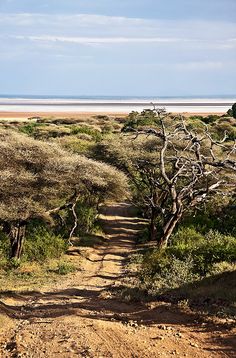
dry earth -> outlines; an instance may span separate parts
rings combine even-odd
[[[121,112],[55,112],[10,112],[0,111],[0,120],[13,121],[28,121],[28,119],[33,117],[52,118],[70,118],[81,119],[93,117],[99,115],[103,115],[115,117],[124,117],[128,115],[128,111],[127,113]],[[187,117],[197,115],[207,116],[211,113],[206,112],[198,113],[200,112],[193,113],[195,112],[183,112],[185,113],[181,113]],[[224,113],[218,112],[214,113],[214,115],[221,115]],[[175,114],[180,114],[178,113],[172,113]]]
[[[75,259],[81,260],[81,252],[87,256],[81,262],[81,271],[68,275],[68,278],[55,286],[41,292],[23,292],[19,293],[7,292],[1,294],[0,312],[4,313],[9,317],[2,321],[0,329],[0,357],[28,357],[35,358],[46,357],[50,358],[89,357],[139,358],[146,357],[214,357],[236,357],[234,330],[221,322],[205,321],[201,320],[193,313],[163,302],[144,304],[123,303],[109,295],[109,288],[118,284],[120,279],[126,274],[124,263],[127,257],[134,249],[134,237],[140,226],[140,220],[131,215],[131,208],[126,204],[119,204],[106,207],[102,218],[104,222],[108,238],[107,243],[97,248],[90,248],[84,251],[73,248],[71,253]]]

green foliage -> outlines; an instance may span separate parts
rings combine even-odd
[[[194,273],[204,276],[211,273],[214,264],[217,263],[224,262],[222,261],[232,262],[236,261],[236,238],[231,236],[223,235],[216,231],[210,230],[204,237],[194,230],[194,228],[190,229],[188,228],[184,228],[175,234],[172,240],[173,244],[167,250],[168,253],[182,260],[186,257],[191,257],[193,261]]]
[[[89,136],[85,134],[81,134],[81,136],[65,136],[59,139],[59,144],[66,149],[74,153],[78,154],[82,154],[88,156],[90,156],[90,152],[92,151],[95,144],[92,138]]]
[[[83,125],[81,126],[73,126],[71,129],[71,134],[75,135],[81,133],[83,133],[89,135],[97,142],[98,142],[102,139],[102,135],[100,131],[94,128],[87,126]]]
[[[139,276],[141,281],[145,285],[150,289],[159,292],[171,288],[175,288],[206,276],[219,272],[225,269],[230,269],[236,260],[236,238],[231,236],[223,235],[216,231],[211,230],[204,236],[198,232],[193,228],[183,228],[173,236],[171,244],[167,249],[155,249],[149,252],[144,255]]]
[[[233,110],[231,109],[230,108],[227,112],[228,115],[232,117],[233,117]]]
[[[108,123],[104,125],[102,129],[102,133],[105,134],[109,134],[113,132],[114,128],[111,124]]]
[[[56,269],[55,268],[54,272],[60,275],[66,275],[75,271],[76,270],[75,266],[71,263],[63,261],[59,261],[61,262],[58,262]]]
[[[138,233],[136,241],[137,241],[137,244],[144,244],[148,242],[149,240],[150,242],[150,231],[149,227],[147,227],[145,228]]]
[[[97,223],[97,214],[98,214],[96,206],[92,203],[85,202],[87,201],[82,199],[77,203],[76,209],[76,213],[78,220],[78,225],[74,233],[74,236],[78,235],[79,236],[83,235],[84,234],[88,234],[93,233],[96,227]],[[57,233],[63,237],[68,238],[69,235],[71,230],[74,225],[74,218],[71,212],[72,211],[65,211],[60,213],[63,218],[64,225],[61,227],[57,226]]]
[[[235,102],[232,106],[232,117],[235,118],[236,118],[236,104]]]
[[[79,231],[85,233],[91,233],[96,221],[97,217],[97,212],[96,208],[88,206],[88,205],[80,203],[77,207],[77,213],[79,220]]]
[[[30,136],[33,136],[35,134],[38,127],[42,126],[42,124],[40,123],[32,122],[34,123],[27,124],[25,125],[20,127],[19,130],[21,132],[26,134]]]
[[[225,132],[227,135],[227,139],[228,141],[232,141],[236,139],[236,128],[226,121],[223,122],[219,123],[216,123],[212,129],[214,131],[212,132],[216,134],[216,139],[217,139],[221,140],[223,137]]]
[[[209,115],[206,117],[202,117],[202,121],[207,124],[210,124],[216,122],[220,117],[216,115]]]
[[[49,259],[56,258],[60,258],[65,252],[67,248],[67,244],[64,239],[60,236],[56,235],[49,231],[44,227],[38,227],[30,233],[27,237],[25,242],[23,256],[23,260],[28,261],[34,261],[43,262]]]
[[[215,122],[221,118],[220,116],[216,115],[211,115],[211,114],[207,116],[196,115],[192,116],[189,117],[190,120],[195,120],[193,121],[199,120],[206,124],[210,124]]]
[[[190,116],[189,119],[192,120],[201,120],[202,121],[204,117],[200,115],[192,115],[194,116]]]
[[[127,116],[127,120],[125,124],[124,123],[123,131],[125,131],[129,128],[131,128],[135,129],[141,126],[149,126],[156,125],[158,122],[158,118],[156,112],[152,110],[146,109],[140,113],[138,112],[132,112]]]
[[[9,269],[11,270],[13,269],[14,270],[19,268],[21,264],[21,261],[19,259],[15,258],[11,258],[10,261],[9,259],[6,266],[9,271]]]
[[[200,233],[192,226],[193,227],[183,227],[178,230],[173,236],[171,240],[171,246],[178,247],[190,247],[192,248],[197,246],[201,243],[204,242],[204,236]]]
[[[150,254],[146,254],[143,259],[142,268],[139,275],[140,280],[149,291],[149,293],[160,293],[171,288],[175,288],[187,283],[191,282],[197,279],[198,275],[193,272],[193,266],[194,264],[192,258],[189,256],[181,260],[175,256],[170,254],[166,251],[155,250]]]
[[[236,220],[236,210],[235,201],[231,192],[230,198],[225,197],[225,201],[222,200],[222,196],[218,197],[216,195],[206,204],[202,210],[198,210],[194,212],[189,212],[183,219],[180,226],[189,227],[194,227],[199,234],[200,232],[203,236],[211,230],[217,231],[223,234],[236,236],[236,228],[235,224]]]

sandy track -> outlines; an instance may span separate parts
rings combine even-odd
[[[199,322],[196,317],[189,312],[181,312],[177,308],[165,303],[155,303],[147,305],[120,302],[110,296],[108,288],[119,283],[120,278],[126,274],[124,265],[126,258],[134,248],[134,237],[140,228],[140,220],[132,216],[132,209],[126,204],[109,205],[104,209],[101,215],[108,238],[107,243],[95,249],[90,249],[86,252],[87,258],[83,260],[82,270],[71,276],[60,284],[44,292],[25,292],[8,296],[2,301],[6,302],[0,305],[0,309],[14,319],[14,327],[8,330],[3,329],[0,338],[0,358],[16,357],[49,358],[57,357],[61,358],[68,357],[112,357],[116,358],[168,357],[175,355],[179,357],[235,357],[233,349],[235,342],[233,335],[233,331],[221,325],[216,326],[212,323]]]

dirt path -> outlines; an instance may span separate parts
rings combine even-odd
[[[133,217],[131,208],[126,204],[118,204],[105,207],[102,217],[108,238],[107,243],[95,249],[88,249],[82,263],[82,270],[68,276],[68,279],[44,292],[25,292],[9,297],[10,301],[5,300],[2,309],[10,316],[14,318],[14,327],[4,331],[0,336],[0,358],[17,357],[47,358],[82,357],[113,358],[171,357],[175,355],[179,357],[215,357],[235,357],[233,349],[235,342],[233,335],[233,331],[221,325],[217,326],[211,322],[201,323],[189,312],[181,312],[177,308],[165,303],[137,304],[121,302],[111,297],[108,289],[112,286],[118,284],[120,279],[126,274],[124,265],[127,255],[134,250],[134,237],[140,227],[140,219]]]

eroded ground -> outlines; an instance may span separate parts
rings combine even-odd
[[[124,263],[127,257],[134,249],[134,237],[141,226],[140,219],[133,217],[132,210],[126,203],[106,206],[102,216],[105,226],[108,239],[104,244],[96,248],[89,248],[83,251],[76,248],[70,249],[75,259],[81,260],[81,270],[69,275],[66,280],[42,291],[30,291],[18,293],[10,292],[1,292],[0,312],[5,316],[0,317],[0,357],[30,357],[35,358],[46,357],[50,358],[79,357],[105,357],[124,358],[161,357],[171,357],[175,355],[179,357],[236,357],[236,350],[235,329],[221,322],[203,321],[188,310],[182,311],[177,307],[163,302],[144,304],[124,303],[113,297],[108,290],[113,286],[119,284],[119,280],[126,275]]]

